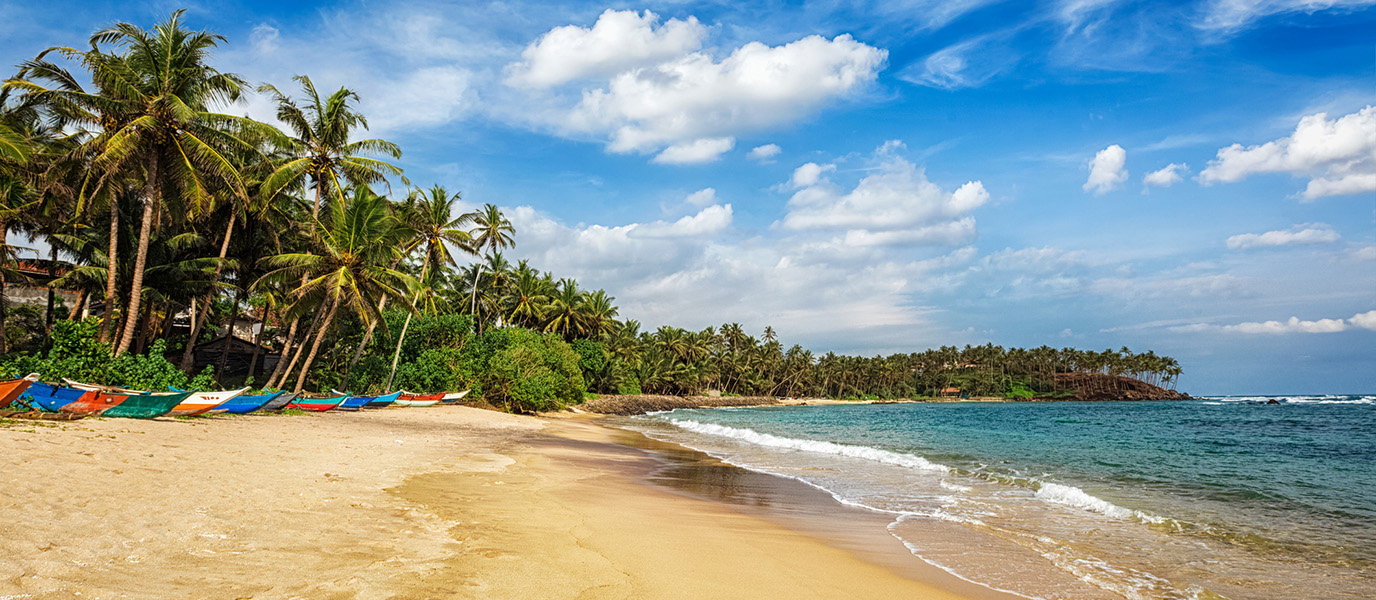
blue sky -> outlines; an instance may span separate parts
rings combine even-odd
[[[460,190],[466,203],[501,205],[519,228],[513,256],[616,296],[623,318],[695,328],[735,321],[756,332],[773,324],[783,340],[821,352],[886,353],[950,344],[1152,349],[1181,359],[1183,388],[1195,394],[1376,392],[1376,65],[1373,61],[1376,0],[1206,0],[1193,2],[928,0],[865,2],[432,3],[428,2],[0,2],[0,61],[14,65],[52,44],[82,45],[94,29],[123,19],[146,27],[185,6],[189,23],[229,37],[215,58],[220,68],[292,91],[291,75],[308,74],[322,90],[347,86],[359,93],[374,135],[399,143],[409,181]],[[269,99],[257,95],[230,110],[271,120]]]

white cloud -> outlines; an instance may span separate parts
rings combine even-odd
[[[1376,310],[1372,310],[1364,313],[1359,313],[1348,319],[1348,323],[1355,327],[1376,331]]]
[[[1218,150],[1217,156],[1200,175],[1200,182],[1206,185],[1239,181],[1253,174],[1268,173],[1284,173],[1311,178],[1302,197],[1306,200],[1313,200],[1323,196],[1376,192],[1376,107],[1368,106],[1359,111],[1330,121],[1326,113],[1318,113],[1301,118],[1293,134],[1288,137],[1248,147],[1237,144]]]
[[[1161,169],[1148,173],[1143,179],[1144,188],[1149,186],[1162,187],[1168,187],[1183,180],[1181,173],[1188,171],[1188,166],[1182,163],[1172,163]]]
[[[1285,321],[1245,322],[1232,325],[1216,325],[1201,323],[1171,327],[1172,331],[1193,332],[1217,331],[1228,333],[1257,334],[1326,333],[1342,332],[1348,329],[1347,323],[1342,319],[1321,319],[1313,321],[1302,320],[1293,316]]]
[[[1020,55],[1009,46],[1008,41],[1012,30],[977,37],[948,46],[930,54],[927,58],[906,68],[897,76],[901,79],[919,85],[949,90],[979,86],[995,76],[1013,67],[1018,61]]]
[[[795,189],[807,187],[815,185],[823,180],[822,175],[823,173],[836,170],[835,164],[818,165],[817,163],[808,162],[796,168],[790,179],[789,185]]]
[[[688,205],[700,208],[706,207],[717,203],[716,190],[709,187],[690,194],[683,200]]]
[[[708,30],[691,16],[686,20],[672,19],[657,28],[659,17],[651,12],[619,11],[608,9],[600,15],[591,29],[572,25],[554,28],[526,47],[522,54],[522,61],[508,67],[508,83],[524,87],[545,88],[593,76],[611,76],[634,68],[648,66],[676,58],[700,48]]]
[[[730,204],[707,206],[694,215],[685,216],[673,222],[658,221],[645,224],[633,224],[628,226],[627,233],[629,237],[661,238],[693,237],[710,236],[725,230],[733,222],[733,212]]]
[[[1354,250],[1351,255],[1352,260],[1359,261],[1365,261],[1376,260],[1376,246],[1366,246]]]
[[[1321,223],[1295,225],[1289,230],[1283,230],[1271,231],[1259,234],[1252,233],[1235,235],[1228,238],[1226,242],[1228,248],[1235,250],[1244,250],[1262,247],[1274,247],[1292,245],[1333,243],[1340,239],[1340,235],[1329,226]]]
[[[776,225],[787,230],[843,230],[846,244],[863,245],[954,245],[969,240],[975,233],[974,219],[968,214],[988,201],[989,195],[980,182],[971,181],[949,194],[927,179],[923,170],[894,153],[902,144],[887,143],[876,150],[874,158],[878,163],[873,174],[866,176],[851,191],[844,191],[820,174],[835,167],[808,163],[795,170],[790,183],[799,190],[788,201],[788,213]]]
[[[659,164],[699,164],[718,160],[722,154],[732,149],[735,144],[734,138],[704,138],[676,144],[668,147],[658,154],[652,161]]]
[[[724,139],[745,131],[784,125],[815,112],[828,103],[855,93],[874,79],[886,60],[887,53],[843,35],[830,40],[814,35],[776,48],[752,41],[718,62],[705,53],[695,52],[652,66],[625,71],[613,77],[605,88],[584,91],[580,102],[569,114],[552,117],[574,132],[610,135],[608,149],[613,152],[643,152],[702,139]]]
[[[271,54],[277,52],[278,48],[278,40],[280,36],[280,31],[276,28],[270,25],[265,23],[254,26],[251,31],[250,36],[250,43],[254,51],[260,54]]]
[[[766,144],[754,148],[746,155],[750,159],[760,161],[768,161],[782,152],[781,147],[775,144]]]
[[[1196,24],[1202,29],[1234,30],[1242,29],[1254,21],[1270,15],[1299,12],[1312,13],[1324,10],[1339,9],[1357,9],[1375,4],[1376,0],[1211,0],[1202,20]]]
[[[1128,179],[1128,172],[1124,169],[1126,157],[1126,152],[1121,146],[1114,144],[1098,152],[1089,164],[1090,172],[1088,179],[1082,187],[1086,191],[1091,191],[1096,195],[1101,195],[1117,188]]]

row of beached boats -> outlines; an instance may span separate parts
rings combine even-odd
[[[234,390],[200,392],[183,390],[160,392],[135,390],[77,382],[64,378],[62,383],[43,383],[37,373],[20,379],[0,381],[0,408],[18,404],[25,410],[0,411],[0,416],[30,416],[63,420],[94,416],[151,419],[162,416],[194,416],[220,413],[241,414],[288,409],[322,412],[333,410],[358,410],[391,406],[417,407],[456,403],[468,392],[420,394],[403,390],[381,395],[356,395],[336,391],[326,394],[293,393],[280,391],[249,395],[247,387]]]

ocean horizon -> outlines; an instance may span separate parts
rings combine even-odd
[[[1335,395],[1215,396],[1169,402],[936,403],[685,409],[620,419],[617,424],[655,439],[691,447],[738,467],[794,479],[824,491],[843,504],[889,515],[888,532],[921,560],[969,581],[1029,598],[1076,599],[1114,595],[1137,599],[1358,599],[1376,595],[1376,480],[1369,466],[1376,463],[1376,394]]]

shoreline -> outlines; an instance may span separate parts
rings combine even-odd
[[[70,597],[337,598],[525,597],[668,598],[688,597],[915,598],[985,600],[1015,598],[954,577],[913,557],[883,529],[855,532],[856,514],[801,483],[730,466],[685,448],[660,444],[590,418],[532,418],[459,407],[390,409],[334,415],[212,417],[193,421],[97,419],[49,424],[6,422],[0,429],[0,451],[14,459],[0,479],[10,492],[0,499],[0,597],[45,599]],[[710,476],[695,491],[665,487],[665,457],[676,452]],[[752,495],[713,498],[713,478],[729,474]],[[773,509],[796,512],[794,522],[768,517]],[[760,493],[775,499],[770,506],[759,505]]]

